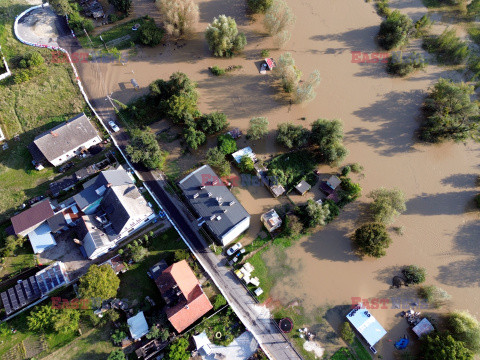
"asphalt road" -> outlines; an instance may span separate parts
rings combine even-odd
[[[217,286],[222,292],[237,315],[249,331],[251,331],[264,350],[271,359],[281,360],[294,359],[302,359],[283,334],[278,329],[268,313],[262,312],[260,307],[253,299],[237,277],[225,265],[226,259],[222,257],[217,257],[209,248],[200,234],[196,222],[189,219],[181,209],[183,205],[176,199],[168,194],[164,189],[163,176],[147,170],[136,164],[135,168],[145,183],[149,187],[168,215],[171,221]],[[106,98],[107,94],[102,83],[103,75],[99,66],[91,62],[84,63],[80,62],[75,64],[80,78],[95,78],[99,80],[82,84],[92,104],[99,115],[105,123],[115,118],[115,113],[111,104]],[[57,18],[56,25],[59,34],[52,40],[71,54],[77,52],[84,52],[76,39],[71,36],[64,18]],[[124,128],[118,132],[112,134],[119,145],[123,149],[128,144],[129,138]],[[28,36],[31,41],[33,36],[31,32]],[[37,39],[40,44],[43,39]]]

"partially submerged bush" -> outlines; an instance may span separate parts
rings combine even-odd
[[[418,53],[414,53],[409,56],[404,58],[400,52],[400,56],[393,56],[388,59],[387,68],[387,73],[398,76],[403,77],[408,75],[417,70],[425,68],[425,61],[423,57]]]
[[[406,280],[408,283],[417,284],[422,283],[425,281],[426,277],[426,272],[425,268],[422,268],[415,265],[410,265],[405,267],[402,271],[403,275],[405,276]]]
[[[443,64],[452,65],[458,65],[463,63],[467,58],[470,52],[466,42],[457,37],[455,29],[445,29],[441,35],[434,35],[424,38],[423,46],[426,51],[435,54],[437,60]]]
[[[381,23],[380,28],[378,35],[378,40],[379,44],[382,48],[386,50],[390,50],[407,44],[409,35],[413,27],[413,24],[411,18],[401,13],[397,9],[387,16],[387,18]]]
[[[433,285],[424,286],[419,289],[418,293],[420,297],[424,299],[429,303],[435,308],[441,307],[444,303],[452,297],[444,290]]]
[[[388,234],[384,225],[376,223],[369,223],[362,226],[355,231],[354,237],[354,241],[358,248],[360,253],[373,257],[380,258],[386,254],[386,250],[389,246],[391,242],[391,239]]]
[[[210,68],[209,68],[213,75],[218,76],[224,75],[225,74],[225,70],[221,68],[216,65]]]
[[[205,36],[211,50],[215,56],[224,57],[230,57],[234,55],[234,53],[242,51],[246,44],[246,38],[244,34],[238,32],[236,21],[232,17],[228,17],[224,15],[220,15],[218,18],[214,18],[213,22],[209,24],[205,32]]]

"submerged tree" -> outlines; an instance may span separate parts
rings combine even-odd
[[[320,83],[321,79],[320,74],[318,70],[314,70],[309,76],[309,78],[298,86],[297,86],[295,94],[295,101],[298,103],[303,103],[311,101],[316,98],[316,94],[315,89]]]
[[[276,140],[283,145],[290,149],[305,146],[307,143],[310,135],[308,130],[304,128],[300,125],[295,125],[288,123],[283,123],[278,125],[277,134]]]
[[[269,123],[266,117],[257,117],[251,119],[249,128],[247,132],[247,136],[251,139],[254,140],[258,140],[268,134],[268,127]]]
[[[157,0],[157,6],[163,18],[165,31],[170,35],[176,37],[184,37],[190,35],[194,30],[195,26],[198,22],[199,18],[199,9],[197,4],[195,4],[194,0]]]
[[[397,189],[392,189],[380,188],[371,192],[368,197],[373,199],[373,201],[370,205],[370,209],[372,213],[375,222],[383,223],[388,225],[392,223],[395,217],[406,211],[405,196],[401,190]]]
[[[300,70],[295,66],[295,62],[290,52],[286,52],[280,56],[277,65],[274,69],[274,74],[279,78],[280,78],[283,89],[288,93],[294,92],[296,89],[299,81],[302,74]]]
[[[378,38],[379,45],[386,50],[390,50],[404,45],[408,42],[408,38],[414,26],[411,18],[397,10],[395,10],[387,16],[387,18],[381,23]]]
[[[236,52],[242,51],[246,44],[246,38],[244,34],[238,32],[237,25],[234,18],[221,15],[217,18],[214,18],[213,22],[209,24],[205,32],[205,36],[211,50],[215,56],[224,57],[231,57]]]
[[[345,158],[348,153],[347,149],[343,145],[343,127],[341,121],[336,119],[333,120],[319,119],[312,123],[311,139],[313,144],[317,146],[317,151],[322,158],[324,162],[331,164],[340,163]]]
[[[145,130],[135,129],[131,131],[132,138],[130,144],[126,146],[126,151],[134,163],[140,163],[150,169],[161,169],[163,166],[165,161],[166,155],[161,149],[154,135],[148,127]]]
[[[273,0],[273,2],[266,12],[264,20],[264,24],[265,28],[270,35],[273,36],[282,32],[282,31],[289,30],[295,22],[295,17],[285,1],[283,0]]]
[[[354,236],[354,240],[359,249],[362,254],[378,258],[383,257],[386,253],[386,249],[390,246],[391,240],[388,234],[384,225],[377,223],[370,223],[362,226],[356,230]]]

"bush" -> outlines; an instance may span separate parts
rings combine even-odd
[[[312,123],[311,139],[313,144],[317,146],[317,152],[325,163],[330,164],[339,164],[347,156],[348,150],[343,145],[343,127],[341,121],[336,119],[333,120],[319,119]]]
[[[247,135],[250,139],[254,140],[258,140],[267,135],[268,133],[268,127],[269,123],[266,117],[257,117],[256,118],[252,118],[250,121],[249,129],[247,131]]]
[[[342,176],[348,176],[351,171],[351,167],[348,165],[347,165],[343,167],[342,170]]]
[[[275,76],[279,78],[281,82],[282,87],[286,93],[290,93],[295,91],[297,87],[302,74],[300,70],[295,66],[295,62],[291,54],[287,52],[280,56],[277,65],[274,69]]]
[[[230,154],[236,151],[237,151],[237,146],[236,142],[230,134],[223,134],[225,135],[220,135],[217,139],[218,144],[218,148],[226,155]]]
[[[472,360],[473,358],[471,351],[466,348],[463,342],[455,340],[452,336],[447,333],[439,334],[437,332],[433,332],[425,337],[422,342],[421,353],[423,359],[428,360]]]
[[[479,109],[477,104],[471,101],[471,97],[474,93],[474,87],[463,83],[456,83],[447,79],[439,79],[425,100],[423,107],[423,112],[424,118],[420,130],[420,139],[429,142],[441,142],[446,140],[463,141],[472,136],[477,128],[477,118],[479,114]]]
[[[126,152],[131,158],[132,162],[141,164],[150,169],[162,169],[165,162],[167,153],[162,151],[156,139],[155,135],[151,132],[149,128],[144,129],[146,130],[135,129],[131,131],[131,139],[130,143],[126,148]]]
[[[446,322],[447,327],[449,330],[451,335],[454,339],[458,341],[462,341],[468,349],[475,353],[480,353],[480,325],[476,318],[467,311],[463,311],[461,312],[457,311],[448,315]]]
[[[391,12],[389,2],[389,0],[377,0],[375,6],[377,10],[378,15],[382,16],[383,17],[387,17],[389,16]]]
[[[349,322],[347,321],[346,321],[342,324],[341,331],[341,336],[344,341],[349,345],[352,343],[355,338],[355,334],[352,329]]]
[[[387,68],[387,73],[398,76],[403,77],[408,75],[417,70],[425,68],[425,62],[423,57],[419,54],[414,52],[414,53],[407,57],[405,59],[400,51],[400,56],[393,56],[388,59]]]
[[[267,58],[271,55],[270,54],[269,50],[265,49],[264,48],[261,52],[261,58]]]
[[[276,140],[281,144],[290,149],[303,147],[307,144],[310,134],[308,130],[304,128],[300,125],[295,125],[288,123],[283,123],[278,125]]]
[[[128,14],[132,4],[132,0],[108,0],[110,4],[112,4],[115,8],[116,10],[125,14]]]
[[[206,158],[206,163],[216,170],[220,176],[226,176],[230,174],[230,163],[226,160],[225,155],[218,147],[213,147],[215,148],[211,148],[207,151]]]
[[[413,27],[412,20],[408,16],[401,13],[397,10],[395,10],[387,16],[387,18],[381,23],[378,38],[379,45],[386,50],[390,50],[407,44],[409,35]]]
[[[303,229],[303,225],[298,216],[294,215],[288,215],[287,217],[286,215],[285,228],[285,232],[288,237],[292,238],[296,238],[302,233]]]
[[[109,354],[107,360],[125,360],[126,358],[124,353],[122,349],[117,349],[113,351]]]
[[[377,223],[370,223],[362,226],[355,231],[354,238],[355,243],[358,247],[361,254],[373,257],[380,258],[386,254],[386,250],[391,243],[391,239],[388,234],[384,225]]]
[[[265,13],[272,4],[274,0],[247,0],[247,4],[248,10],[252,13]]]
[[[398,189],[391,189],[380,188],[369,193],[368,197],[374,200],[373,201],[370,206],[374,221],[381,223],[388,224],[392,223],[395,217],[406,211],[406,202],[404,193]]]
[[[238,33],[237,25],[234,19],[221,14],[218,18],[214,18],[213,22],[207,26],[205,34],[206,39],[209,45],[210,50],[213,52],[214,56],[225,57],[231,57],[234,53],[242,50],[246,44],[246,36],[242,33]]]
[[[196,125],[198,129],[207,134],[214,134],[222,130],[228,126],[227,116],[223,113],[219,112],[211,112],[213,113],[201,115],[196,121]]]
[[[324,204],[326,205],[316,203],[313,199],[309,199],[305,208],[306,217],[306,221],[309,227],[314,227],[319,225],[324,226],[327,222],[328,216],[329,218],[330,213],[328,204]]]
[[[114,345],[119,345],[123,342],[121,341],[127,337],[127,334],[123,331],[119,329],[116,329],[114,333],[110,337]]]
[[[18,71],[14,74],[13,79],[15,83],[15,84],[19,84],[28,81],[30,78],[29,72],[26,70],[21,70],[19,71]]]
[[[119,21],[119,17],[115,14],[110,14],[109,13],[108,18],[109,23],[114,23],[118,21]]]
[[[432,285],[424,286],[419,289],[418,293],[420,297],[424,299],[429,303],[430,303],[433,308],[437,308],[443,305],[451,296],[444,290]]]
[[[141,27],[137,30],[139,33],[138,39],[142,44],[153,47],[159,45],[162,41],[163,37],[163,33],[164,33],[162,29],[156,26],[155,22],[151,19],[147,21],[144,21]]]
[[[225,70],[215,65],[216,66],[211,67],[210,70],[211,71],[213,75],[218,76],[224,75],[226,73]]]
[[[352,172],[357,173],[361,173],[363,170],[363,165],[362,167],[359,163],[355,163],[350,165]]]
[[[361,188],[359,184],[353,182],[350,178],[346,177],[341,177],[341,188],[338,192],[340,199],[339,206],[343,206],[357,199],[361,194]]]
[[[136,245],[138,246],[134,246],[131,251],[132,256],[132,260],[135,262],[139,262],[143,260],[148,254],[148,250],[144,247],[140,245]]]
[[[181,249],[177,249],[179,250],[175,250],[174,255],[174,262],[177,262],[188,259],[189,255],[189,253],[187,250]]]
[[[168,349],[167,360],[187,360],[190,358],[190,354],[187,350],[189,345],[188,340],[183,337],[182,337],[170,345]]]
[[[320,74],[318,70],[314,70],[309,76],[309,78],[297,86],[295,90],[295,103],[304,103],[309,102],[315,99],[316,95],[315,89],[317,88],[320,83],[321,79]]]
[[[217,294],[214,302],[213,307],[215,311],[219,309],[227,304],[227,302],[225,298],[222,294]]]
[[[435,54],[437,60],[443,64],[454,65],[462,64],[468,56],[470,52],[467,43],[456,36],[456,29],[445,29],[441,35],[435,35],[425,38],[423,44],[424,49],[430,53]]]
[[[428,31],[428,30],[432,25],[433,23],[428,15],[424,15],[416,22],[415,23],[415,36],[418,37],[425,36]]]
[[[295,22],[295,17],[285,1],[283,0],[273,0],[271,6],[267,9],[264,20],[264,25],[267,32],[272,36],[276,35],[282,32],[287,31],[292,27]]]
[[[410,265],[405,267],[402,271],[402,272],[406,279],[407,283],[417,284],[422,283],[425,281],[426,277],[426,269],[414,265]]]

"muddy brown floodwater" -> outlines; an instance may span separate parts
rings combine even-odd
[[[246,18],[243,2],[232,0],[199,1],[201,15],[196,36],[180,48],[173,44],[153,49],[143,49],[124,66],[103,65],[108,91],[113,93],[113,97],[126,102],[143,91],[134,92],[129,81],[134,76],[144,91],[150,82],[158,78],[166,78],[175,71],[182,71],[198,83],[200,111],[207,112],[218,110],[226,113],[232,126],[246,130],[250,119],[256,116],[268,116],[271,131],[266,140],[248,143],[262,159],[281,151],[274,143],[274,131],[279,123],[290,122],[307,126],[317,118],[340,119],[344,122],[345,142],[350,152],[347,163],[357,162],[364,166],[364,178],[359,179],[364,195],[379,187],[398,187],[407,195],[407,212],[396,220],[395,226],[404,226],[404,235],[392,234],[393,242],[384,258],[362,260],[352,253],[350,235],[359,224],[358,219],[366,201],[365,197],[347,207],[333,223],[305,238],[287,250],[285,261],[291,268],[273,289],[272,296],[285,303],[300,299],[305,307],[314,308],[325,303],[336,304],[350,303],[352,297],[390,297],[389,281],[402,265],[415,264],[425,267],[428,272],[427,283],[443,287],[452,297],[449,307],[453,309],[467,309],[479,318],[480,289],[479,285],[480,257],[478,212],[474,210],[472,200],[476,193],[475,180],[478,173],[478,145],[473,143],[428,146],[414,142],[414,133],[418,126],[419,109],[428,88],[440,77],[459,79],[459,74],[437,66],[431,66],[407,79],[395,79],[386,75],[384,64],[352,64],[351,51],[378,52],[374,39],[381,21],[371,5],[361,0],[346,0],[288,1],[297,19],[287,50],[291,52],[305,77],[316,68],[321,72],[322,80],[315,100],[307,105],[290,105],[275,89],[271,75],[261,76],[258,72],[259,52],[265,48],[272,48],[271,39],[264,36],[260,20],[253,22]],[[203,30],[213,17],[222,13],[235,17],[240,29],[246,33],[249,42],[242,56],[229,59],[216,59],[211,57],[203,37]],[[246,238],[254,238],[260,229],[259,218],[261,213],[280,203],[263,188],[242,188],[236,194],[252,216],[252,226]],[[373,313],[387,330],[397,329],[387,337],[396,341],[395,336],[402,335],[406,327],[399,325],[402,320],[394,317],[396,310],[378,310]],[[393,6],[417,19],[426,12],[418,0],[405,2],[393,1]],[[214,77],[209,74],[208,66],[243,65],[232,76]],[[270,54],[277,59],[281,52],[274,49]],[[191,156],[192,166],[200,159],[195,156]]]

